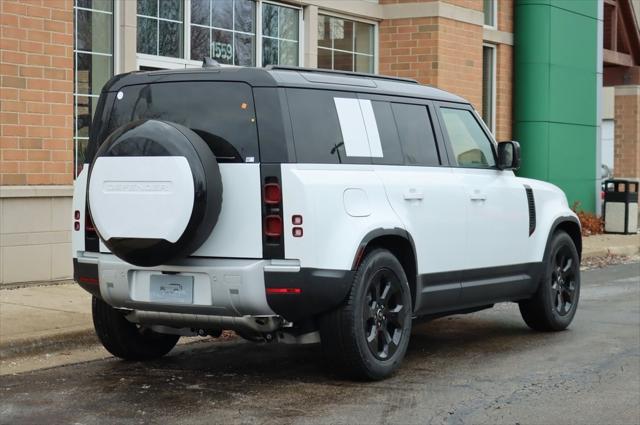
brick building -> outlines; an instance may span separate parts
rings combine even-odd
[[[243,66],[278,64],[326,68],[404,76],[456,93],[470,100],[500,141],[515,138],[522,143],[526,160],[521,174],[551,181],[563,187],[571,200],[580,200],[587,210],[598,208],[600,111],[603,68],[599,34],[627,31],[603,63],[626,68],[618,80],[607,80],[615,89],[604,109],[615,111],[616,168],[633,177],[640,170],[638,83],[626,74],[638,76],[637,31],[637,0],[133,0],[1,0],[0,5],[1,92],[0,143],[0,283],[70,278],[70,245],[71,200],[74,176],[82,165],[93,111],[103,84],[114,74],[136,70],[199,67],[203,56],[210,56],[223,64]],[[605,22],[620,11],[625,25],[613,27]],[[570,175],[563,171],[567,162],[572,162]],[[610,6],[618,7],[612,16]],[[566,113],[579,108],[579,114]]]

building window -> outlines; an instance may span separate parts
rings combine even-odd
[[[374,73],[374,25],[323,15],[318,15],[318,68]]]
[[[137,0],[137,52],[145,54],[178,58],[183,57],[183,0]]]
[[[200,60],[204,57],[208,56],[223,64],[249,66],[253,66],[255,62],[255,47],[256,33],[255,26],[256,4],[253,0],[191,0],[190,55],[191,60]]]
[[[495,70],[496,60],[496,48],[494,45],[484,44],[483,49],[482,96],[482,116],[483,120],[489,129],[495,134],[495,88],[496,74]]]
[[[497,22],[497,0],[483,0],[484,6],[484,25],[490,27],[496,27],[497,25],[496,20]]]
[[[74,171],[76,176],[85,160],[85,153],[88,142],[91,123],[102,87],[113,76],[113,0],[75,0],[74,5],[75,35],[74,42]]]
[[[299,61],[299,10],[292,8],[269,3],[262,3],[262,65],[298,65]]]

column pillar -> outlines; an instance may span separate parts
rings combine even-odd
[[[615,87],[615,110],[614,173],[616,177],[627,178],[640,179],[640,85],[630,85],[628,86],[619,86]]]

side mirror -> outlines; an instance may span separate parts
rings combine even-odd
[[[506,141],[498,143],[498,168],[502,170],[515,170],[519,169],[521,163],[520,146],[518,142],[514,141]]]

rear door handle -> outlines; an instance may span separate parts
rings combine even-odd
[[[404,192],[403,196],[404,200],[421,200],[424,198],[424,194],[421,192],[417,191],[413,189],[408,190],[410,191]]]

